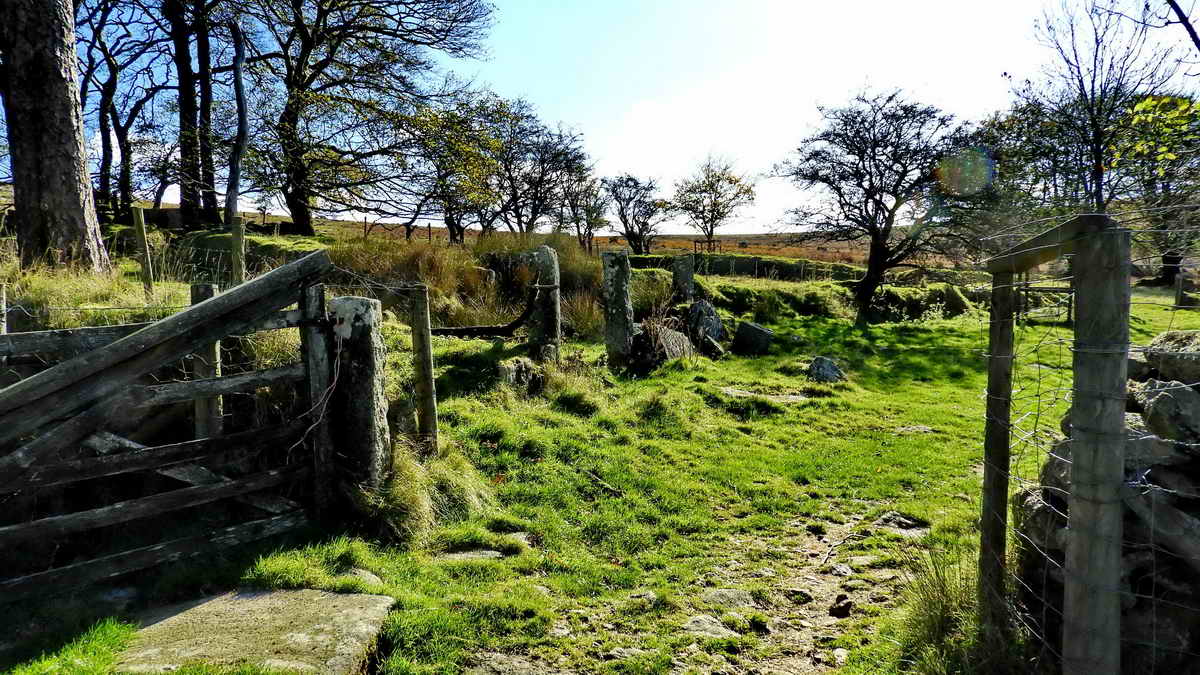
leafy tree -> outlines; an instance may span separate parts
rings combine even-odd
[[[1129,118],[1127,112],[1141,96],[1163,91],[1178,67],[1169,50],[1158,49],[1148,40],[1146,27],[1122,21],[1117,11],[1120,0],[1096,0],[1083,7],[1065,0],[1055,13],[1047,12],[1039,28],[1040,39],[1055,55],[1040,82],[1027,81],[1016,90],[1018,98],[1033,107],[1053,129],[1055,138],[1061,147],[1069,148],[1075,165],[1081,200],[1075,206],[1105,212],[1110,202],[1126,189],[1125,174],[1106,170],[1112,163],[1112,152],[1128,129]]]
[[[1130,178],[1129,199],[1142,207],[1140,222],[1146,233],[1138,239],[1161,257],[1160,284],[1173,285],[1184,255],[1194,250],[1200,238],[1195,230],[1200,212],[1194,205],[1200,193],[1200,103],[1188,97],[1168,95],[1156,96],[1145,96],[1130,109],[1124,125],[1126,132],[1112,149],[1113,160],[1109,170],[1121,172]]]
[[[73,263],[99,272],[110,268],[108,256],[100,237],[87,168],[77,75],[78,67],[75,49],[73,4],[65,0],[6,0],[0,4],[0,96],[3,100],[13,176],[17,239],[23,264],[42,260]]]
[[[603,179],[602,185],[610,197],[624,236],[635,254],[649,254],[659,227],[667,213],[668,202],[656,195],[658,189],[657,180],[645,178],[638,178],[628,173],[621,176]]]
[[[727,223],[739,209],[752,203],[755,198],[754,188],[749,178],[735,173],[732,162],[709,155],[694,174],[677,182],[671,204],[672,210],[683,213],[691,226],[700,232],[709,243],[713,241],[716,229]]]
[[[274,178],[297,227],[311,229],[314,208],[338,213],[382,206],[389,195],[404,202],[404,212],[411,218],[424,194],[412,189],[405,153],[413,148],[413,135],[406,123],[420,103],[452,94],[455,88],[430,81],[435,69],[434,52],[454,57],[474,55],[488,27],[492,6],[481,0],[246,0],[246,34],[253,37],[252,78],[256,78],[257,108],[268,113],[246,160],[270,163],[271,168],[247,169],[262,179]]]
[[[605,190],[601,180],[593,176],[590,170],[585,168],[578,168],[565,178],[561,187],[561,196],[558,221],[561,229],[572,228],[579,244],[588,254],[592,253],[595,233],[604,229],[609,225],[605,216],[611,204],[611,197]]]
[[[951,116],[934,107],[906,100],[898,90],[889,93],[859,94],[846,107],[818,107],[823,120],[817,132],[804,140],[791,158],[778,166],[775,172],[806,190],[815,190],[820,196],[816,203],[791,210],[794,225],[803,229],[795,236],[800,240],[866,242],[868,249],[867,270],[854,289],[859,323],[866,323],[870,304],[888,269],[910,265],[957,242],[955,227],[938,209],[942,189],[960,195],[981,190],[987,173],[959,171],[963,184],[939,186],[939,162],[961,143],[964,130]]]

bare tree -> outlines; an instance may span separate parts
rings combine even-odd
[[[939,161],[955,144],[962,129],[951,116],[934,107],[905,100],[900,90],[887,93],[857,95],[846,107],[818,107],[823,121],[818,131],[804,140],[792,158],[776,167],[776,174],[789,179],[804,190],[816,190],[820,198],[813,205],[795,208],[791,213],[795,225],[803,229],[795,236],[801,240],[866,242],[868,248],[867,269],[855,288],[858,324],[867,322],[871,302],[888,269],[916,263],[922,256],[935,252],[953,236],[953,226],[939,217],[933,206],[937,202]]]
[[[1021,100],[1036,105],[1061,136],[1062,141],[1078,149],[1083,165],[1082,180],[1087,206],[1097,212],[1105,212],[1110,202],[1123,190],[1122,173],[1105,170],[1112,164],[1112,152],[1128,129],[1129,117],[1126,113],[1141,95],[1166,92],[1166,87],[1178,68],[1170,50],[1157,48],[1147,35],[1148,26],[1123,21],[1118,12],[1120,0],[1096,0],[1081,7],[1076,3],[1064,0],[1056,12],[1047,11],[1039,27],[1039,38],[1055,55],[1040,82],[1026,81],[1016,92]]]
[[[3,98],[11,155],[18,244],[23,264],[45,259],[74,263],[100,272],[110,268],[109,258],[100,237],[86,161],[74,34],[74,6],[67,0],[6,0],[0,4],[0,94]]]
[[[611,197],[605,190],[600,180],[593,176],[590,169],[581,167],[567,175],[561,186],[561,195],[558,220],[561,229],[572,228],[581,247],[591,255],[593,251],[594,234],[608,226],[608,221],[605,215],[611,203]]]
[[[234,54],[232,68],[237,116],[237,129],[230,151],[224,210],[224,220],[227,225],[231,225],[238,212],[238,200],[240,193],[241,166],[249,133],[249,114],[244,87],[243,69],[245,61],[245,39],[240,23],[235,20],[229,24],[234,48]]]
[[[656,195],[659,186],[654,179],[639,178],[629,174],[624,175],[603,180],[603,186],[610,196],[624,236],[635,254],[648,254],[666,213],[667,202]]]
[[[690,225],[701,233],[710,244],[714,238],[716,229],[727,223],[739,209],[753,203],[755,196],[754,187],[748,178],[735,172],[732,161],[710,155],[703,161],[694,174],[677,182],[671,204],[672,210],[685,214]]]

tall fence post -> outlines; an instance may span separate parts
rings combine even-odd
[[[393,466],[392,448],[387,419],[388,404],[385,391],[386,352],[381,335],[382,307],[379,300],[361,297],[345,296],[333,298],[329,303],[329,313],[337,346],[338,357],[337,370],[338,383],[332,394],[331,411],[336,422],[340,463],[336,475],[347,482],[373,490],[381,489]]]
[[[207,438],[219,436],[223,433],[223,401],[221,397],[194,400],[194,429],[196,438]],[[197,379],[215,378],[221,375],[221,342],[217,340],[202,347],[193,354],[191,360],[191,369],[193,377]],[[191,304],[198,304],[215,296],[219,288],[214,284],[192,284],[191,289]]]
[[[231,283],[236,286],[245,282],[246,278],[245,249],[245,226],[244,219],[240,216],[235,216],[231,225]]]
[[[1130,233],[1105,216],[1091,216],[1105,219],[1099,231],[1081,238],[1076,248],[1075,278],[1078,297],[1073,360],[1074,392],[1071,413],[1071,486],[1065,571],[1063,670],[1065,675],[1120,673],[1120,592],[1122,525],[1121,487],[1123,483],[1127,362],[1129,346],[1130,276]]]
[[[557,255],[554,249],[546,245],[541,245],[532,254],[534,270],[537,280],[537,303],[530,319],[530,345],[533,358],[540,361],[558,361],[561,341],[560,273]]]
[[[1010,424],[1014,336],[1014,320],[1017,298],[1013,273],[995,273],[992,282],[988,358],[988,377],[985,426],[984,470],[980,526],[981,534],[979,561],[978,593],[981,611],[981,626],[986,640],[1001,639],[1006,633],[1008,618],[1005,580],[1007,521],[1010,462]]]
[[[625,365],[631,352],[633,333],[633,312],[630,291],[630,282],[631,274],[629,256],[626,251],[609,251],[601,254],[603,276],[601,294],[605,320],[605,338],[606,350],[610,367],[620,367]]]
[[[418,432],[423,453],[427,456],[435,455],[438,448],[438,428],[436,392],[431,337],[431,326],[429,310],[428,287],[422,284],[415,287],[410,291],[413,355]]]
[[[1184,306],[1186,298],[1184,288],[1184,269],[1182,264],[1176,267],[1175,284],[1175,299],[1174,303],[1176,310]]]
[[[686,254],[672,258],[672,274],[673,288],[675,295],[685,302],[691,302],[694,294],[694,260],[692,255]]]
[[[153,276],[152,259],[144,217],[143,209],[139,207],[132,207],[133,222],[140,253],[141,277],[144,288],[145,295],[148,302],[153,300]]]
[[[0,334],[5,334],[8,332],[7,327],[7,315],[8,311],[7,296],[7,284],[3,283],[0,283]]]
[[[313,425],[307,440],[313,460],[314,511],[319,520],[329,520],[334,497],[333,446],[329,429],[327,412],[332,378],[331,349],[326,325],[327,319],[324,286],[319,283],[303,287],[299,300],[302,319],[300,330],[302,356],[305,363],[309,412],[313,419]]]

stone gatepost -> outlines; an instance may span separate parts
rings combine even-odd
[[[605,342],[610,367],[620,367],[626,364],[630,354],[634,328],[633,312],[630,291],[631,272],[628,251],[602,252],[603,282],[601,292],[605,318]]]
[[[686,254],[673,258],[672,263],[673,289],[675,296],[684,302],[691,302],[694,296],[694,260],[692,255]]]
[[[333,326],[337,354],[336,383],[330,405],[331,429],[335,451],[335,474],[339,479],[371,489],[381,489],[392,469],[393,460],[391,441],[387,418],[388,404],[385,393],[386,352],[381,335],[382,308],[379,300],[359,297],[336,297],[329,301],[329,316]]]
[[[558,361],[561,341],[560,274],[557,255],[554,249],[546,245],[541,245],[530,254],[538,292],[536,305],[529,319],[530,335],[530,354],[536,361]]]

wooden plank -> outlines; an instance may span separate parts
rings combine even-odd
[[[1080,215],[1058,226],[1033,237],[984,262],[986,269],[993,274],[1002,273],[1019,274],[1074,251],[1079,238],[1084,235],[1104,228],[1108,219],[1101,215]]]
[[[0,447],[34,431],[55,417],[60,417],[85,407],[94,400],[114,393],[138,377],[166,364],[180,359],[200,345],[217,338],[247,331],[265,314],[294,302],[300,290],[310,279],[332,268],[328,254],[323,249],[118,340],[104,348],[81,355],[17,383],[0,391]],[[29,465],[35,458],[8,456],[0,458],[0,472]]]
[[[4,547],[13,546],[30,539],[59,537],[209,503],[214,501],[276,486],[294,479],[301,479],[310,473],[308,468],[270,470],[226,483],[188,487],[137,499],[118,502],[107,506],[0,527],[0,541]]]
[[[307,434],[308,446],[312,454],[314,483],[314,510],[318,519],[330,518],[334,495],[335,477],[333,463],[333,445],[326,414],[332,386],[332,367],[330,341],[326,326],[328,319],[326,310],[324,286],[319,283],[303,288],[299,296],[299,304],[305,324],[301,328],[301,351],[306,372],[309,413],[314,421]]]
[[[198,464],[182,464],[157,469],[155,473],[192,485],[201,485],[228,482],[229,478]],[[108,454],[119,451],[146,451],[152,448],[108,432],[98,432],[85,440],[84,445],[101,454]],[[301,508],[300,504],[278,495],[254,493],[232,498],[237,502],[245,504],[272,514],[279,514]],[[302,424],[288,425],[293,431],[280,440],[285,443],[291,436],[300,434]],[[230,459],[229,445],[222,445],[222,458]],[[259,435],[260,444],[264,446],[269,444],[261,438],[265,430],[255,430]],[[242,453],[241,459],[253,453]],[[257,452],[260,448],[252,448]],[[213,439],[218,441],[227,439]]]
[[[132,404],[138,407],[145,407],[170,404],[240,392],[253,391],[259,388],[299,382],[305,379],[304,363],[296,363],[271,369],[207,379],[173,382],[156,385],[137,385],[130,388],[128,396]]]
[[[221,437],[195,440],[159,446],[143,446],[110,434],[96,436],[88,439],[86,445],[101,452],[114,453],[38,466],[21,476],[19,482],[0,484],[0,489],[11,489],[50,486],[144,470],[153,470],[220,457],[239,458],[256,454],[265,449],[296,439],[306,426],[305,421],[296,421],[287,424],[251,430]],[[108,444],[108,450],[101,449],[100,443]],[[109,438],[121,439],[113,443]]]
[[[1068,675],[1121,672],[1121,555],[1123,524],[1121,490],[1124,480],[1126,380],[1129,347],[1130,275],[1130,233],[1106,218],[1107,228],[1082,240],[1077,247],[1074,269],[1078,300],[1073,361],[1074,383],[1071,413],[1071,492],[1068,503],[1068,540],[1066,549],[1063,624],[1063,674]]]
[[[1010,426],[1014,340],[1014,315],[1017,299],[1013,273],[998,273],[993,276],[988,354],[988,378],[985,426],[984,471],[980,527],[981,535],[978,585],[981,625],[987,640],[1003,640],[1008,626],[1006,583],[1006,557],[1008,500],[1010,461]]]
[[[193,410],[194,438],[207,438],[221,435],[223,428],[223,401],[220,395],[201,397],[194,397]],[[190,369],[194,379],[206,379],[219,378],[221,374],[221,346],[220,339],[200,346],[190,357]],[[213,297],[218,293],[218,287],[214,284],[192,284],[190,288],[191,294],[191,303],[195,305]]]
[[[65,593],[125,574],[247,543],[304,527],[309,523],[302,511],[293,512],[215,530],[199,535],[169,541],[0,582],[0,597],[7,601],[15,601],[35,597],[41,598]]]
[[[0,334],[0,356],[22,356],[39,355],[48,360],[58,360],[101,348],[153,324],[153,321],[118,325]],[[269,313],[247,329],[246,333],[297,327],[301,319],[299,310],[288,310]]]

